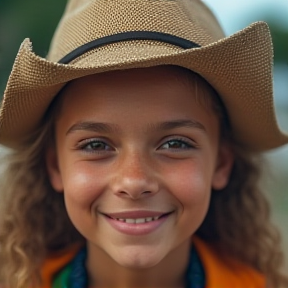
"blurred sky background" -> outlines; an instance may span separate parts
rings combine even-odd
[[[267,21],[271,29],[275,52],[275,75],[274,80],[277,115],[280,125],[284,130],[288,131],[288,0],[203,0],[213,10],[223,27],[226,34],[230,35],[243,28],[253,22],[262,20]],[[50,39],[62,13],[66,2],[66,0],[0,0],[0,99],[3,94],[8,76],[11,70],[14,59],[18,49],[21,43],[25,37],[29,37],[33,42],[34,51],[41,56],[45,56],[48,50]],[[266,165],[268,171],[263,180],[262,185],[267,192],[268,197],[271,201],[273,210],[272,215],[274,220],[281,229],[283,236],[283,243],[288,259],[288,144],[287,146],[265,154],[270,163]],[[288,272],[287,258],[286,266]]]

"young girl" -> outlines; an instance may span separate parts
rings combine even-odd
[[[280,273],[283,257],[279,244],[278,233],[269,221],[269,205],[257,185],[260,172],[259,153],[288,143],[288,136],[279,130],[274,114],[271,76],[272,48],[269,32],[266,23],[255,23],[226,39],[217,21],[205,5],[200,0],[71,0],[57,29],[47,59],[40,58],[33,53],[29,40],[24,41],[16,58],[7,86],[1,108],[0,121],[1,143],[10,149],[3,166],[5,170],[1,179],[0,256],[0,282],[3,287],[57,287],[138,288],[174,287],[241,288],[288,287],[288,278]]]

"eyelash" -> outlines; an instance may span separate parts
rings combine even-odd
[[[77,145],[77,149],[83,150],[83,151],[91,153],[102,153],[107,151],[111,151],[113,150],[110,145],[109,145],[104,141],[96,139],[87,139],[82,141]],[[111,149],[93,149],[91,146],[92,144],[102,145],[110,148]],[[90,146],[90,149],[89,147]]]
[[[104,153],[108,151],[113,151],[114,149],[104,141],[96,139],[88,139],[82,141],[77,145],[77,149],[82,150],[89,153]],[[177,151],[193,149],[197,148],[196,144],[194,142],[190,141],[189,141],[185,138],[179,138],[175,137],[165,141],[157,150],[164,150],[169,149],[167,150]],[[164,145],[172,145],[174,144],[180,144],[180,147],[176,148],[171,147],[163,148]],[[96,149],[91,146],[92,144],[103,145],[100,149]],[[105,146],[104,150],[103,146]]]
[[[162,150],[167,149],[179,151],[183,150],[194,149],[196,148],[196,144],[194,142],[190,141],[189,141],[185,138],[180,138],[174,137],[176,138],[172,138],[166,141],[161,145],[159,149]],[[171,144],[173,142],[181,145],[182,147],[178,148],[161,148],[169,143]],[[184,144],[185,147],[183,147]]]

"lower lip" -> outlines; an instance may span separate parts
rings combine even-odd
[[[118,231],[124,234],[137,236],[144,235],[151,233],[158,229],[163,223],[167,221],[168,218],[171,214],[162,217],[157,220],[152,221],[143,223],[139,223],[135,224],[129,223],[124,222],[104,216],[107,221],[108,221],[110,225]]]

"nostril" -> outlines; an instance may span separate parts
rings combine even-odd
[[[142,194],[150,194],[152,192],[150,191],[146,191],[142,192]]]
[[[148,191],[144,191],[141,193],[139,194],[149,194],[153,192],[146,190]],[[118,192],[121,194],[128,194],[130,193],[123,191]]]
[[[119,194],[128,194],[128,193],[124,191],[120,191]]]
[[[118,196],[123,197],[129,197],[133,199],[137,199],[142,197],[140,196],[145,197],[146,195],[148,196],[153,194],[153,192],[149,190],[145,190],[141,192],[141,190],[137,191],[139,192],[134,191],[130,191],[130,192],[123,190],[122,190],[118,192]]]

